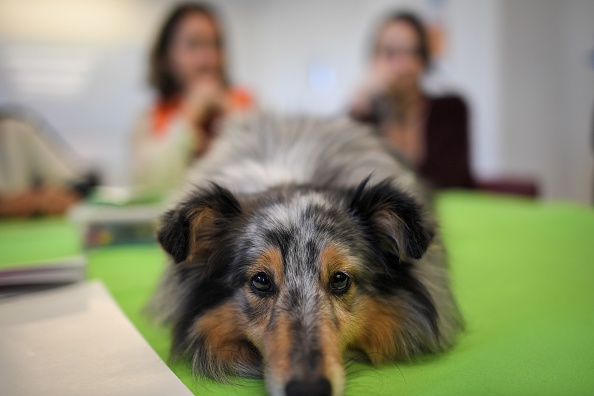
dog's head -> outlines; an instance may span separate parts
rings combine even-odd
[[[388,182],[367,186],[365,180],[358,188],[339,190],[302,187],[280,188],[254,196],[235,197],[231,192],[216,185],[206,191],[200,191],[164,216],[157,239],[173,259],[177,293],[173,348],[174,354],[190,354],[198,373],[218,378],[231,374],[254,376],[264,374],[269,392],[275,395],[338,395],[343,393],[345,382],[342,353],[348,349],[362,351],[372,362],[409,356],[437,338],[436,312],[427,291],[414,274],[414,263],[423,256],[431,241],[433,232],[420,207],[411,196],[400,191]]]

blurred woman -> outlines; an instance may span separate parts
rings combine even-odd
[[[152,109],[141,118],[136,127],[133,138],[133,162],[132,167],[134,187],[146,194],[161,195],[181,184],[186,169],[194,159],[207,151],[216,135],[217,125],[221,118],[249,109],[253,102],[245,91],[231,88],[227,75],[223,32],[218,17],[208,6],[194,3],[178,5],[166,19],[156,39],[150,57],[149,80],[158,97]]]
[[[415,15],[401,12],[390,16],[379,26],[374,39],[370,63],[369,75],[356,96],[350,114],[360,121],[374,124],[387,142],[396,149],[427,179],[436,187],[441,188],[456,187],[469,188],[474,186],[469,164],[468,111],[465,102],[457,96],[430,97],[421,89],[421,79],[431,64],[429,42],[425,28]]]

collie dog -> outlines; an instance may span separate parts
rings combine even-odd
[[[162,218],[157,239],[171,259],[154,301],[163,319],[173,324],[172,356],[191,359],[195,373],[223,380],[229,375],[263,377],[270,395],[343,395],[346,382],[343,355],[352,350],[377,365],[383,361],[404,360],[422,354],[442,351],[452,344],[461,322],[449,285],[444,250],[424,191],[416,175],[369,130],[347,120],[276,120],[270,117],[258,116],[239,122],[229,122],[207,156],[199,160],[190,171],[188,186],[174,205]]]

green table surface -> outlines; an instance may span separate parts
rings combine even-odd
[[[460,192],[448,192],[438,196],[437,206],[442,232],[449,252],[453,287],[468,326],[454,348],[445,354],[376,368],[364,363],[356,363],[348,368],[347,395],[571,395],[594,394],[594,210],[566,203],[541,203],[533,201]],[[141,312],[164,268],[164,256],[157,246],[125,246],[90,250],[88,278],[102,280],[135,326],[160,356],[167,362],[170,342],[168,329],[156,326]],[[54,258],[75,253],[80,247],[74,228],[61,218],[40,220],[0,222],[0,263]],[[220,384],[192,376],[188,364],[178,363],[169,366],[191,390],[200,395],[262,395],[265,391],[261,380],[233,379],[234,384]]]
[[[81,245],[76,228],[60,217],[27,220],[11,219],[0,219],[0,269],[9,267],[34,265],[38,262],[53,260],[81,254]]]

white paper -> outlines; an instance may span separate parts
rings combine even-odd
[[[151,348],[125,316],[100,282],[75,284],[48,291],[6,300],[0,303],[0,395],[18,396],[23,395],[100,396],[111,395],[134,396],[191,395],[191,393]]]

